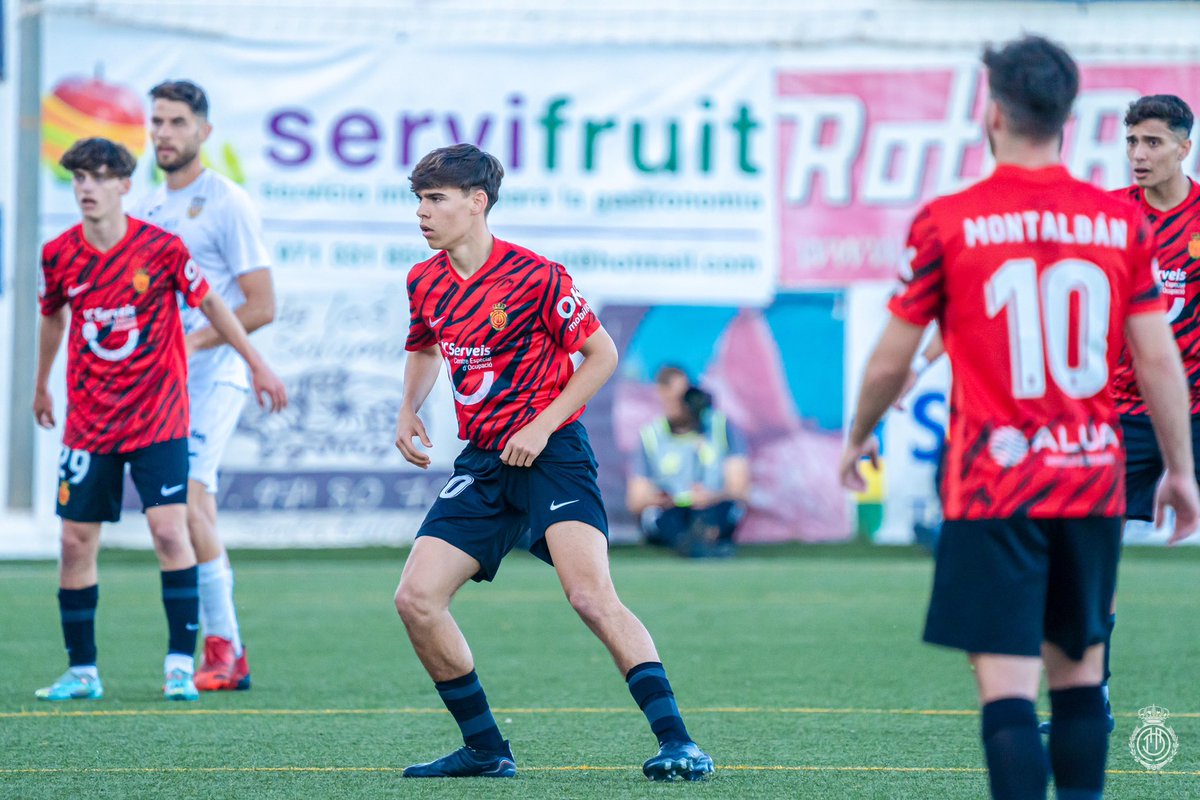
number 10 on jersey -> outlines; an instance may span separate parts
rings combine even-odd
[[[1069,397],[1079,399],[1090,397],[1105,389],[1108,381],[1107,355],[1111,296],[1109,278],[1097,264],[1078,259],[1061,260],[1046,268],[1039,279],[1036,261],[1031,258],[1009,259],[994,273],[985,286],[987,315],[992,319],[1006,310],[1012,371],[1012,394],[1015,399],[1039,398],[1045,396],[1047,370],[1063,393]],[[1072,296],[1078,297],[1078,325],[1070,330]],[[1072,343],[1078,363],[1071,365]]]

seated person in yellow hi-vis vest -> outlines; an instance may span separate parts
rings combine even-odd
[[[640,445],[628,484],[627,503],[629,510],[640,517],[642,529],[649,543],[675,548],[682,555],[696,557],[732,555],[734,531],[742,516],[750,487],[750,472],[745,439],[724,414],[711,408],[711,396],[692,385],[686,373],[676,366],[664,366],[656,374],[656,386],[664,414],[640,430]]]

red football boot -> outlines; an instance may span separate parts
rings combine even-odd
[[[203,661],[195,676],[195,685],[200,691],[241,690],[249,689],[251,683],[245,648],[240,656],[235,658],[232,641],[216,636],[206,636]]]

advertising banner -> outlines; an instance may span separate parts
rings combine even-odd
[[[984,71],[976,59],[935,66],[911,66],[895,61],[850,69],[825,65],[779,66],[774,83],[780,158],[778,169],[779,202],[780,278],[783,287],[894,279],[910,222],[923,201],[957,190],[991,172],[992,163],[981,121],[987,96]],[[1170,93],[1195,101],[1200,95],[1200,64],[1085,64],[1073,119],[1067,126],[1063,147],[1064,161],[1073,174],[1111,189],[1131,182],[1125,154],[1123,118],[1128,104],[1143,94]],[[1200,176],[1200,147],[1193,147],[1184,170],[1194,177]],[[1193,129],[1194,142],[1200,143],[1200,129]],[[850,64],[855,58],[830,59]]]
[[[56,163],[73,140],[96,134],[122,142],[140,159],[130,202],[161,182],[146,135],[150,87],[167,78],[189,78],[207,89],[213,133],[203,149],[205,164],[245,187],[262,216],[280,303],[277,320],[253,339],[287,382],[293,405],[281,415],[265,416],[249,405],[223,463],[220,503],[225,510],[422,513],[445,481],[459,448],[448,387],[442,380],[423,411],[435,444],[429,472],[407,466],[392,444],[402,385],[408,312],[404,281],[410,266],[433,255],[420,235],[407,175],[430,149],[465,140],[498,156],[507,172],[489,223],[494,233],[563,263],[596,308],[616,302],[765,304],[775,292],[774,242],[764,221],[772,217],[768,59],[748,52],[623,48],[463,51],[448,69],[445,52],[399,47],[391,40],[277,46],[123,28],[78,18],[50,17],[45,30],[43,86],[43,235],[49,237],[78,220],[69,180]]]

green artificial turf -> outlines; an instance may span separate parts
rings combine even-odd
[[[478,672],[520,766],[517,780],[402,781],[399,772],[407,764],[440,756],[461,742],[406,640],[391,599],[406,553],[392,550],[234,553],[238,602],[255,685],[251,692],[206,694],[196,704],[166,703],[159,694],[166,636],[157,569],[150,553],[103,552],[97,636],[105,699],[54,704],[37,702],[32,693],[66,668],[55,600],[56,574],[53,563],[0,562],[0,798],[422,798],[426,797],[621,798],[680,796],[770,798],[977,798],[986,796],[973,685],[964,657],[919,642],[932,564],[918,549],[851,546],[744,548],[733,561],[696,562],[630,547],[612,551],[617,590],[654,634],[691,732],[719,766],[707,784],[650,785],[639,772],[655,743],[606,653],[567,606],[552,570],[524,554],[509,556],[494,584],[465,587],[453,609],[476,654]],[[1194,798],[1200,792],[1200,548],[1170,551],[1129,549],[1122,568],[1112,690],[1119,723],[1110,748],[1108,795],[1115,798]],[[1162,773],[1150,773],[1134,760],[1127,745],[1140,708],[1153,703],[1171,710],[1180,752]]]

